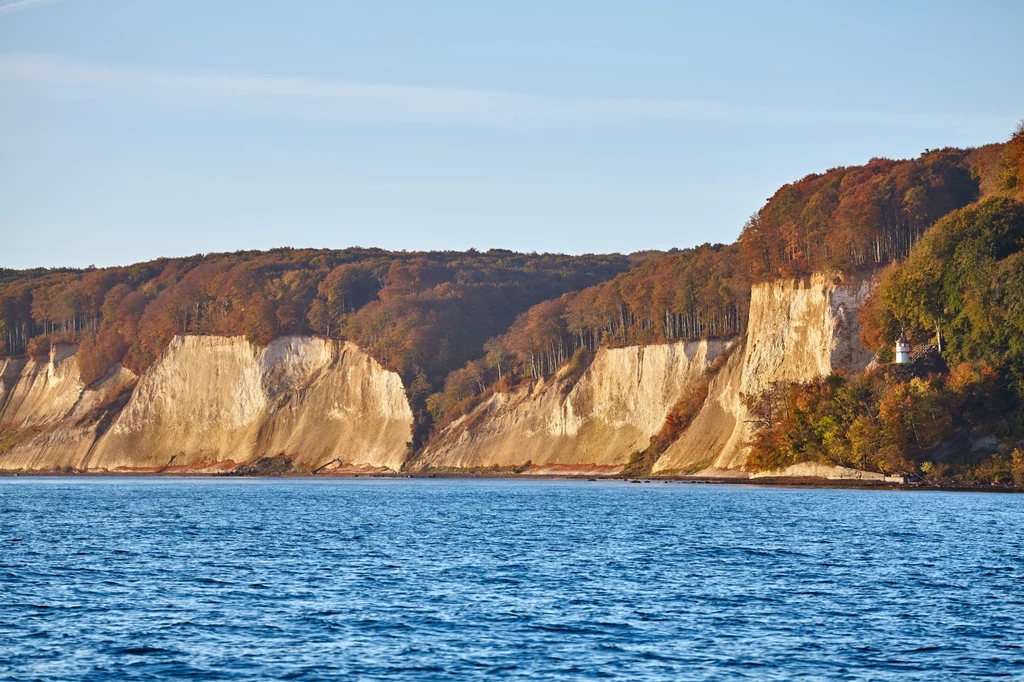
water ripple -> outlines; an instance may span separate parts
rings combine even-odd
[[[233,680],[355,678],[370,680],[465,678],[572,680],[583,679],[937,679],[1024,677],[1024,496],[836,490],[804,490],[672,484],[637,486],[613,482],[512,481],[61,479],[0,479],[0,679],[144,680],[190,678]]]

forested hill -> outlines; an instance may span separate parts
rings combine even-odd
[[[835,168],[783,186],[749,219],[736,243],[699,246],[652,259],[604,283],[539,304],[519,316],[506,334],[489,342],[487,355],[452,374],[443,394],[434,400],[435,418],[447,420],[459,415],[483,387],[506,377],[506,382],[549,374],[580,350],[594,350],[600,345],[640,344],[738,335],[745,331],[752,282],[802,276],[824,270],[866,275],[905,258],[913,246],[937,220],[982,198],[997,197],[1024,200],[1024,123],[1007,143],[966,150],[950,148],[927,151],[915,160],[874,159],[862,166]]]

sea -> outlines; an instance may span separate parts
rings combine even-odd
[[[1024,495],[921,491],[780,488],[674,482],[375,479],[0,478],[0,680],[450,680],[454,679],[631,680],[927,680],[1024,678]]]

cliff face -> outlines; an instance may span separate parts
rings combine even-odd
[[[59,346],[45,359],[10,358],[0,363],[0,470],[63,470],[69,468],[81,468],[96,438],[108,425],[111,416],[136,380],[136,375],[118,365],[96,387],[86,388],[81,381],[73,347]]]
[[[744,464],[753,431],[741,397],[761,393],[773,382],[807,382],[839,368],[861,370],[870,362],[872,354],[860,344],[856,310],[870,292],[870,281],[844,283],[834,276],[817,274],[808,282],[782,281],[754,285],[746,338],[712,382],[704,406],[691,425],[654,465],[654,473],[705,471],[711,473],[736,470]]]
[[[284,471],[327,472],[399,471],[406,464],[414,419],[401,380],[352,344],[304,337],[281,338],[260,349],[237,337],[176,337],[158,361],[139,378],[119,366],[94,388],[81,383],[73,348],[59,347],[45,360],[6,359],[0,365],[0,471],[225,472],[280,473]],[[418,471],[504,469],[533,474],[618,473],[634,454],[644,450],[676,404],[707,393],[692,423],[653,465],[653,473],[698,473],[741,476],[752,432],[742,397],[760,393],[773,382],[809,381],[840,367],[861,370],[872,357],[859,343],[856,310],[871,289],[868,282],[844,283],[831,276],[817,275],[808,282],[775,282],[754,286],[746,337],[729,341],[705,341],[600,350],[582,374],[570,376],[566,368],[550,379],[492,397],[438,434],[408,467]]]
[[[591,364],[574,383],[560,372],[550,380],[504,394],[495,394],[476,409],[445,429],[415,462],[414,468],[475,469],[498,467],[523,469],[529,474],[560,473],[614,473],[620,471],[633,453],[646,449],[651,436],[658,432],[671,408],[700,382],[709,365],[725,350],[725,343],[703,341],[650,346],[599,350]]]
[[[601,350],[578,382],[571,386],[563,376],[506,394],[498,394],[442,432],[415,463],[415,467],[448,469],[525,468],[525,473],[617,473],[634,453],[644,450],[674,405],[707,381],[707,397],[691,424],[654,464],[653,473],[697,473],[746,476],[742,470],[752,432],[742,397],[762,393],[772,382],[810,381],[837,368],[862,369],[872,357],[860,344],[856,309],[871,290],[869,281],[845,284],[834,276],[816,275],[808,282],[784,281],[754,286],[746,337],[729,341],[696,342]],[[712,362],[730,349],[714,376],[708,374]]]
[[[3,411],[5,434],[21,434],[46,425],[49,435],[45,446],[22,434],[12,450],[0,441],[0,468],[7,470],[46,470],[67,466],[92,471],[226,472],[264,458],[278,458],[275,466],[307,471],[360,471],[400,469],[411,437],[412,415],[399,376],[385,370],[354,345],[309,338],[281,338],[260,349],[239,338],[207,337],[176,337],[155,366],[144,372],[129,400],[105,430],[82,425],[92,394],[102,394],[107,386],[87,391],[81,386],[73,356],[49,364],[45,370],[31,362],[5,371],[5,385],[12,386]]]
[[[399,376],[385,370],[354,345],[301,337],[281,338],[261,350],[240,338],[206,337],[177,337],[154,367],[144,374],[130,402],[98,444],[88,466],[93,469],[120,470],[203,471],[229,470],[261,458],[283,455],[297,470],[399,470],[411,438],[412,417]]]

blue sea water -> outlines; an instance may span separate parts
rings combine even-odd
[[[13,680],[294,679],[427,680],[465,678],[572,680],[601,679],[930,679],[1024,677],[1024,495],[777,488],[661,483],[471,480],[108,479],[0,478],[0,678]]]

